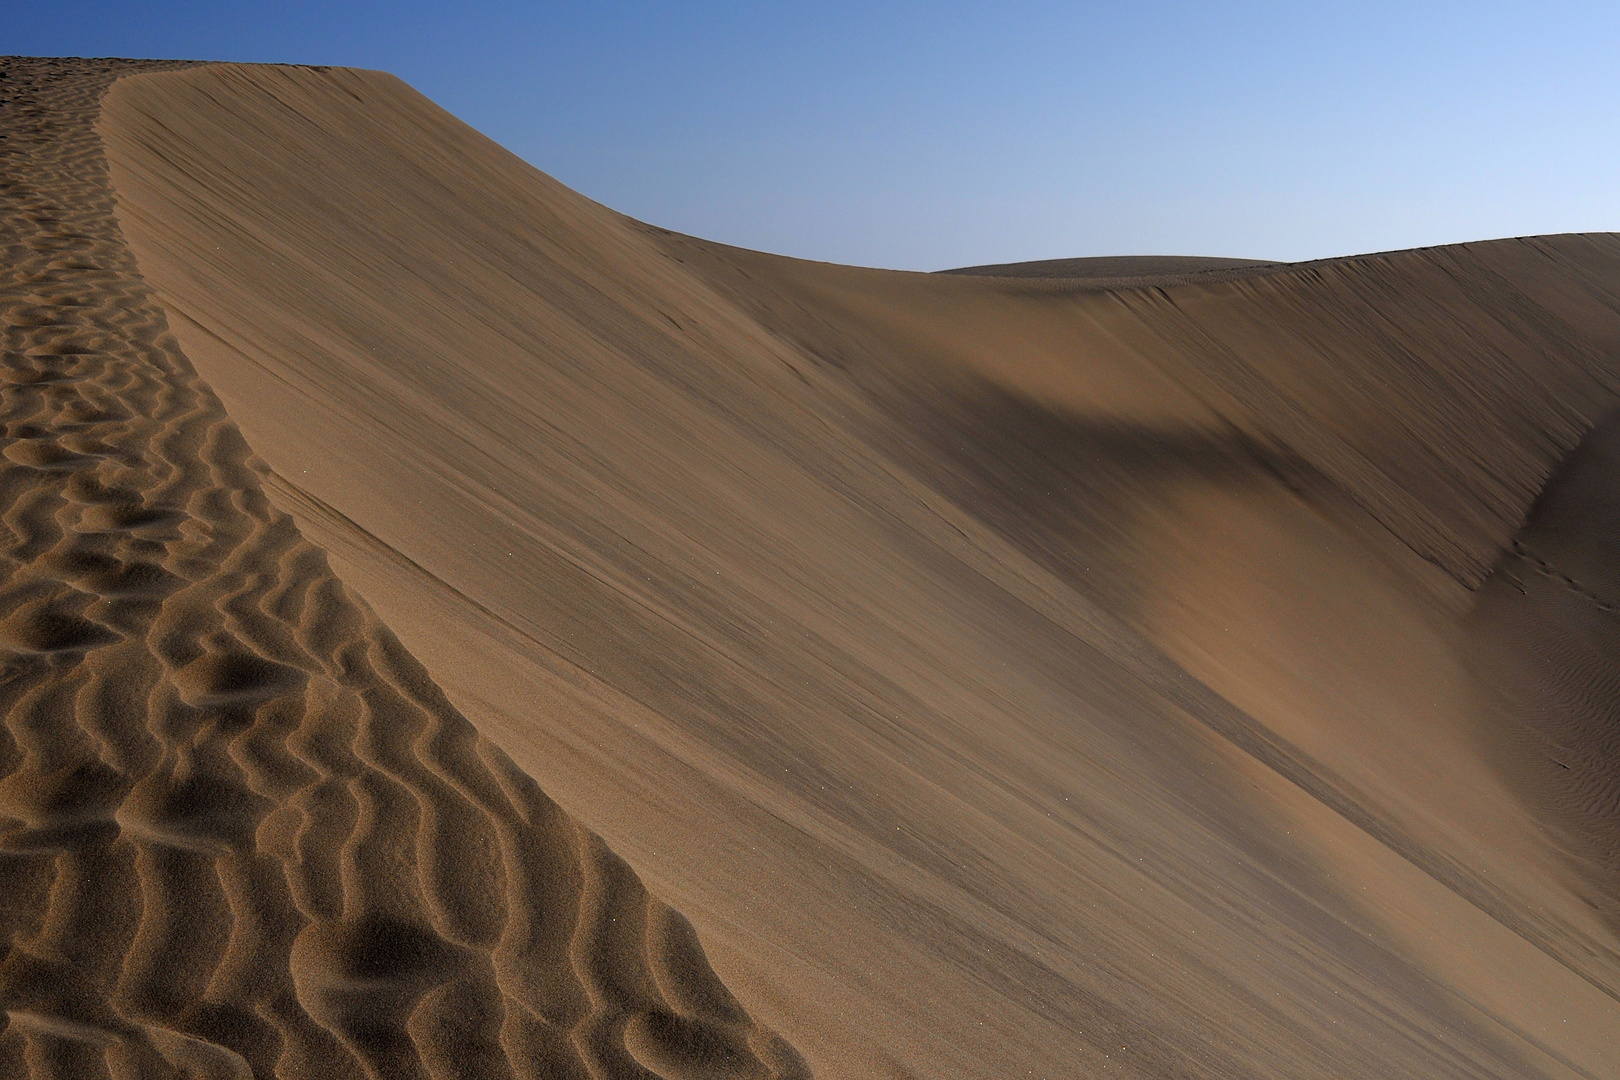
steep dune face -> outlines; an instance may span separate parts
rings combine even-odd
[[[1371,257],[1134,292],[974,276],[904,274],[804,263],[677,237],[615,216],[517,161],[385,75],[218,66],[118,82],[101,116],[123,225],[179,339],[265,463],[264,484],[478,727],[692,919],[722,979],[825,1076],[1614,1076],[1620,943],[1502,762],[1497,691],[1469,669],[1471,587],[1486,575],[1554,465],[1614,399],[1620,252],[1613,237],[1556,238]]]
[[[102,94],[117,77],[161,64],[12,60],[2,64],[5,188],[0,194],[3,323],[0,599],[0,901],[6,948],[0,960],[0,1074],[10,1077],[436,1078],[690,1075],[805,1076],[802,1063],[787,1045],[758,1027],[712,974],[688,922],[649,895],[628,866],[560,809],[451,706],[421,667],[266,496],[243,438],[176,343],[122,240],[95,123]]]
[[[1109,292],[1065,281],[979,283],[994,293],[993,326],[975,334],[973,302],[950,281],[788,260],[657,233],[662,242],[783,338],[837,365],[904,427],[895,452],[917,474],[1071,586],[1132,625],[1189,672],[1286,744],[1266,760],[1516,929],[1566,957],[1592,954],[1591,936],[1564,950],[1563,930],[1526,925],[1527,911],[1559,910],[1590,927],[1591,911],[1565,894],[1547,837],[1506,788],[1517,783],[1479,751],[1502,734],[1495,679],[1478,684],[1470,586],[1510,538],[1553,461],[1611,404],[1620,264],[1614,237],[1556,237],[1365,257],[1290,269],[1252,268],[1243,280]],[[1072,328],[1066,359],[1008,347],[1006,338],[1060,317]],[[1518,899],[1507,907],[1490,898],[1506,886]]]

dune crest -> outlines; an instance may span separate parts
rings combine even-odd
[[[976,265],[939,271],[944,274],[1007,278],[1046,279],[1070,288],[1080,285],[1088,289],[1141,288],[1233,279],[1267,271],[1285,268],[1287,264],[1272,261],[1184,256],[1117,256],[1042,260],[1018,263]]]
[[[0,882],[7,948],[0,966],[0,1075],[23,1077],[460,1077],[807,1076],[787,1044],[757,1026],[712,973],[689,923],[649,894],[629,867],[563,811],[448,703],[428,675],[261,491],[260,473],[239,432],[178,347],[121,237],[96,122],[103,92],[119,76],[175,65],[11,59],[0,65],[5,173],[0,219],[8,272],[0,305],[5,335],[0,518],[5,524],[0,697]]]

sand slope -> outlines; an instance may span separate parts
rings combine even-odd
[[[422,669],[264,494],[243,439],[175,343],[120,237],[95,122],[100,95],[117,76],[153,65],[15,60],[4,63],[4,318],[1,644],[0,893],[7,949],[0,963],[0,1074],[9,1077],[419,1077],[805,1075],[793,1050],[756,1026],[709,970],[689,923],[648,894],[629,867],[559,808],[451,706]]]
[[[1207,282],[1125,289],[1081,281],[892,273],[799,262],[679,237],[614,215],[519,162],[385,75],[220,65],[117,82],[101,118],[122,225],[175,333],[264,462],[265,490],[396,632],[458,709],[693,920],[723,981],[823,1076],[1611,1076],[1620,1074],[1620,946],[1608,911],[1591,903],[1592,866],[1528,789],[1513,689],[1479,677],[1475,598],[1555,464],[1614,403],[1620,324],[1620,240],[1603,236],[1512,241],[1278,268],[1227,268]]]
[[[1504,695],[1515,722],[1497,748],[1503,767],[1527,800],[1541,811],[1583,872],[1585,899],[1614,923],[1620,923],[1620,728],[1617,724],[1616,634],[1620,627],[1620,593],[1615,546],[1620,524],[1620,413],[1605,417],[1558,469],[1483,591],[1472,615],[1478,649],[1490,683]]]

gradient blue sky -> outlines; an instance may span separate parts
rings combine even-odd
[[[1052,257],[1165,253],[1299,259],[1511,235],[1620,229],[1620,4],[1610,3],[849,3],[515,3],[327,2],[234,3],[7,0],[0,7],[0,52],[51,55],[124,55],[348,65],[389,70],[544,171],[613,208],[666,227],[740,245],[817,259],[914,269]]]

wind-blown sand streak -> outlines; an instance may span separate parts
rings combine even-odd
[[[258,471],[236,428],[180,351],[122,241],[95,123],[104,89],[121,75],[170,65],[10,59],[0,66],[4,347],[0,521],[4,521],[0,701],[0,893],[7,950],[0,962],[0,1076],[93,1077],[469,1077],[806,1076],[788,1045],[756,1026],[711,972],[688,922],[649,895],[627,865],[561,810],[451,706],[419,665],[261,492]]]

